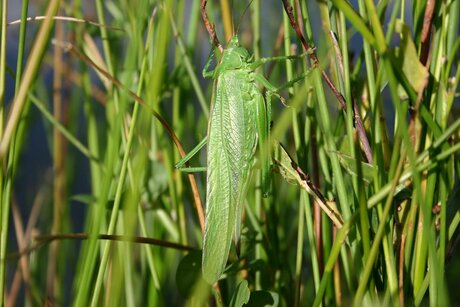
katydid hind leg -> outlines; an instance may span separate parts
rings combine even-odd
[[[277,93],[287,88],[289,88],[293,86],[296,83],[303,80],[309,76],[312,70],[308,70],[299,76],[298,76],[284,84],[276,88],[275,89],[272,93]]]
[[[270,194],[270,163],[271,159],[270,154],[270,122],[271,110],[270,97],[265,101],[262,95],[257,98],[256,108],[256,112],[258,135],[259,148],[261,164],[261,173],[262,193],[265,198]]]
[[[309,70],[297,77],[278,87],[276,87],[267,80],[264,76],[260,74],[256,74],[254,75],[254,79],[258,82],[259,82],[267,89],[270,94],[275,96],[281,100],[283,100],[279,95],[278,93],[283,90],[287,88],[291,87],[296,83],[303,80],[309,76],[311,72],[311,70]]]
[[[254,77],[255,80],[264,86],[267,90],[266,97],[270,97],[273,95],[280,99],[283,104],[286,104],[284,98],[279,95],[278,93],[279,89],[273,85],[261,74],[255,74]]]
[[[308,52],[306,52],[299,55],[279,56],[269,57],[261,58],[255,61],[251,64],[251,69],[254,69],[266,63],[271,62],[276,62],[290,60],[301,59],[308,55]]]

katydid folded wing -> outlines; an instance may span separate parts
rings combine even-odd
[[[215,88],[213,106],[208,130],[206,219],[204,236],[202,269],[205,280],[211,284],[218,280],[225,268],[233,235],[236,242],[239,237],[242,211],[250,177],[257,143],[256,110],[256,103],[263,98],[256,86],[249,78],[251,71],[241,68],[237,70],[228,70],[219,74]]]

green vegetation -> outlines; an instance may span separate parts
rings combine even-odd
[[[0,79],[0,219],[1,223],[0,252],[1,299],[7,306],[56,304],[82,306],[165,306],[190,305],[255,306],[416,305],[449,306],[459,301],[460,259],[458,251],[460,214],[460,115],[459,90],[460,70],[460,1],[382,1],[358,0],[351,5],[343,0],[293,3],[295,19],[290,19],[281,2],[210,1],[205,8],[210,22],[206,32],[199,1],[166,0],[94,1],[95,7],[88,7],[86,2],[49,0],[46,7],[36,7],[38,20],[26,20],[29,3],[22,0],[21,22],[11,23],[7,0],[1,1]],[[220,58],[219,48],[212,47],[219,40],[224,48],[234,33],[256,61],[263,57],[309,54],[297,60],[268,63],[256,69],[276,88],[303,75],[300,81],[280,92],[285,104],[272,97],[270,136],[273,144],[270,197],[263,198],[260,158],[257,154],[243,212],[240,241],[231,247],[227,267],[219,282],[210,287],[201,277],[201,251],[204,225],[206,173],[182,173],[174,166],[207,135],[213,83],[200,75],[210,51]],[[187,167],[206,167],[206,146],[188,161]],[[51,163],[41,156],[35,146],[47,148]],[[217,40],[209,37],[214,22]],[[305,33],[306,40],[301,42],[299,32]]]

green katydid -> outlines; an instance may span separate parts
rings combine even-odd
[[[303,78],[303,76],[292,81],[280,88],[273,87],[262,75],[255,72],[255,68],[269,61],[293,59],[300,56],[285,56],[260,59],[254,62],[247,50],[239,45],[238,39],[235,35],[230,41],[215,69],[208,71],[212,58],[212,52],[203,70],[203,77],[211,77],[215,80],[207,138],[202,141],[194,150],[175,165],[185,172],[193,172],[207,170],[206,210],[202,265],[203,278],[211,285],[220,278],[225,268],[231,245],[232,237],[237,243],[240,233],[240,228],[243,206],[252,172],[257,144],[259,144],[260,160],[262,175],[262,189],[264,197],[268,195],[270,187],[270,127],[271,111],[270,98],[274,95],[282,99],[276,92]],[[187,161],[206,144],[207,142],[207,168],[182,168]],[[257,84],[263,85],[267,90],[265,99]]]

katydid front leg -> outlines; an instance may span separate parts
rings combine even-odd
[[[205,137],[202,141],[185,156],[175,164],[175,168],[176,168],[183,172],[187,173],[200,172],[204,172],[206,171],[206,167],[186,167],[184,166],[190,159],[196,155],[196,153],[200,151],[204,145],[206,145],[207,141],[207,137]]]

